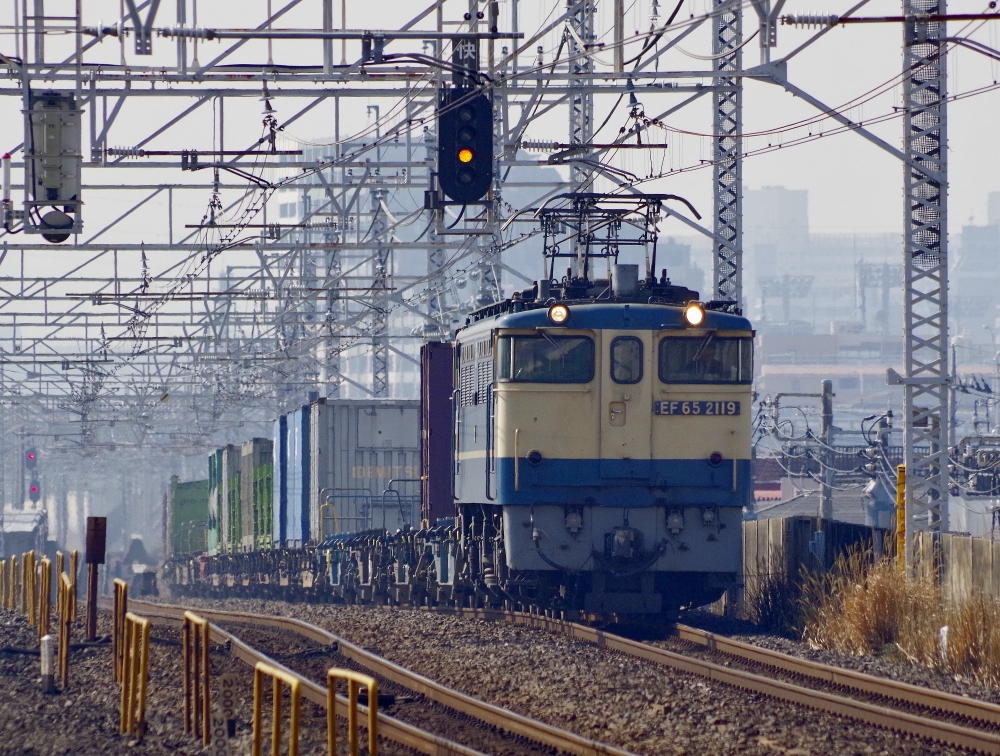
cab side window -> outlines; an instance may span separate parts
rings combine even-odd
[[[610,367],[612,380],[620,384],[636,384],[642,379],[643,369],[643,347],[642,342],[638,337],[617,337],[612,341],[610,351]]]
[[[588,383],[594,378],[595,349],[593,340],[585,337],[569,336],[546,336],[506,336],[498,338],[496,375],[499,380],[507,380],[518,382],[557,383]]]
[[[711,332],[704,336],[684,337],[668,337],[661,339],[659,347],[659,377],[663,383],[710,383],[751,384],[753,375],[753,346],[751,338],[717,337]]]

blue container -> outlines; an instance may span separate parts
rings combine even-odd
[[[287,417],[288,426],[287,435],[287,508],[284,520],[286,524],[286,545],[291,548],[298,548],[309,541],[309,516],[310,464],[309,441],[310,415],[309,406],[296,410]]]
[[[288,494],[287,483],[288,457],[287,434],[287,416],[280,416],[274,423],[274,466],[273,484],[274,490],[272,500],[273,513],[272,520],[272,548],[283,548],[287,539],[287,524]]]

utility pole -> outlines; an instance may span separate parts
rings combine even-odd
[[[833,434],[833,400],[832,381],[827,379],[822,381],[821,406],[821,439],[823,446],[820,457],[823,461],[820,517],[825,520],[833,520],[833,493],[834,471]]]

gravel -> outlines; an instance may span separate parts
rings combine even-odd
[[[0,654],[0,708],[5,713],[0,722],[0,749],[5,754],[29,756],[83,755],[130,753],[154,756],[173,754],[184,756],[202,753],[202,748],[183,732],[181,686],[179,667],[180,649],[151,642],[147,713],[148,727],[145,739],[137,744],[131,737],[119,735],[120,693],[112,678],[110,645],[76,649],[71,652],[69,688],[56,695],[42,695],[40,684],[40,660],[38,656],[6,652]],[[37,633],[20,613],[0,610],[0,646],[37,649]],[[83,638],[84,630],[82,618],[74,623],[72,638],[76,643]],[[100,616],[97,635],[110,633],[110,625],[106,616]]]
[[[756,695],[543,631],[412,610],[238,599],[223,600],[179,599],[185,605],[298,617],[327,629],[415,671],[461,691],[537,719],[642,754],[784,754],[794,756],[829,754],[949,754],[961,751]]]
[[[56,695],[42,695],[40,687],[40,657],[7,651],[0,654],[0,752],[5,756],[96,756],[100,754],[133,754],[145,756],[191,756],[206,753],[199,740],[183,731],[182,663],[179,630],[154,625],[151,629],[148,693],[146,709],[147,729],[143,741],[119,734],[120,689],[112,680],[110,644],[73,650],[71,655],[69,688]],[[236,702],[237,736],[229,743],[231,754],[250,754],[252,741],[252,670],[219,647],[212,647],[211,663],[213,679],[228,671],[236,675],[240,695]],[[326,711],[304,700],[302,706],[300,755],[315,756],[326,753]],[[37,633],[20,613],[0,610],[0,646],[33,649],[37,647]],[[270,726],[270,693],[265,696],[265,748],[269,750]],[[111,633],[109,615],[99,614],[98,637]],[[85,633],[81,618],[73,627],[73,642],[79,642]],[[389,756],[410,751],[386,746],[382,752]],[[287,724],[287,701],[284,710]]]

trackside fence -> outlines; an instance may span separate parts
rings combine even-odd
[[[51,610],[51,591],[52,587],[51,564],[49,558],[43,557],[39,567],[40,583],[38,589],[38,637],[40,642],[43,637],[49,634]]]
[[[959,602],[979,597],[1000,601],[1000,541],[987,537],[974,537],[957,534],[936,534],[919,530],[913,534],[913,562],[915,573],[938,583],[943,600]]]
[[[348,692],[348,735],[350,756],[359,756],[358,712],[358,693],[361,686],[366,686],[368,697],[368,756],[377,756],[377,707],[378,695],[376,682],[374,678],[347,669],[331,668],[327,672],[328,756],[337,756],[336,694],[337,679],[346,680]]]
[[[271,756],[280,756],[280,746],[282,738],[282,698],[283,684],[288,685],[290,693],[289,756],[298,756],[299,723],[300,713],[301,686],[299,678],[281,669],[262,662],[257,662],[254,671],[253,728],[252,756],[261,756],[263,735],[263,684],[265,676],[272,679],[272,723]]]
[[[58,664],[60,683],[63,690],[68,687],[69,677],[69,663],[70,639],[73,616],[73,610],[71,605],[73,600],[73,588],[69,577],[64,573],[60,573],[59,578],[61,588],[60,595],[58,653]]]
[[[182,647],[183,653],[184,727],[186,732],[196,737],[202,737],[203,745],[207,747],[211,742],[210,674],[209,659],[210,625],[208,621],[189,611],[184,614]]]
[[[125,616],[124,637],[124,657],[122,675],[120,730],[121,734],[131,734],[141,741],[146,729],[145,710],[148,680],[148,655],[150,628],[150,621],[128,612]]]
[[[284,686],[288,686],[290,694],[289,733],[289,756],[298,756],[299,751],[301,679],[288,671],[260,661],[255,665],[254,680],[253,731],[252,756],[262,756],[263,738],[263,702],[265,677],[272,680],[271,756],[280,756],[280,747],[283,735],[282,720],[282,697]],[[337,733],[336,694],[338,681],[343,679],[347,683],[348,703],[347,713],[349,756],[358,756],[360,749],[359,720],[359,693],[362,687],[366,689],[367,697],[368,756],[377,756],[378,720],[378,699],[377,684],[374,678],[346,669],[332,668],[327,671],[327,755],[333,756],[337,754]]]
[[[128,601],[128,585],[122,580],[116,578],[113,582],[114,591],[112,625],[112,646],[113,672],[114,682],[121,684],[123,677],[123,671],[125,655],[124,635]]]

